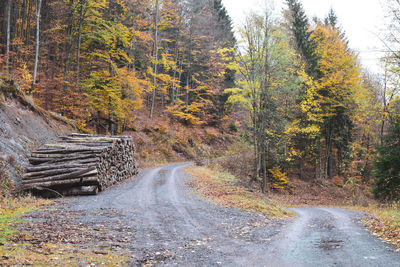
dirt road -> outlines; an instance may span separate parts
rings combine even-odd
[[[394,251],[394,248],[381,242],[369,234],[357,221],[360,216],[358,212],[327,208],[297,208],[293,209],[299,216],[288,221],[278,220],[254,213],[216,206],[202,199],[185,186],[184,182],[186,178],[182,169],[186,164],[179,164],[142,171],[139,176],[125,183],[112,188],[96,196],[71,198],[64,200],[66,209],[83,214],[79,223],[89,225],[107,225],[107,234],[117,238],[104,241],[119,246],[127,247],[132,253],[132,266],[145,264],[189,266],[360,266],[400,266],[400,253]]]

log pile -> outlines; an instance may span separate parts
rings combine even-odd
[[[105,136],[78,134],[70,134],[70,135],[62,137],[54,144],[47,144],[34,151],[29,158],[30,165],[26,168],[22,182],[23,186],[23,190],[31,190],[29,191],[48,189],[63,195],[96,194],[114,184],[137,174],[138,168],[134,155],[135,151],[131,136]]]

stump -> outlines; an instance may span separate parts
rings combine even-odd
[[[114,184],[138,174],[138,166],[134,156],[135,148],[131,137],[127,136],[107,136],[80,134],[69,134],[71,135],[61,137],[55,144],[46,144],[33,152],[29,158],[30,165],[26,167],[22,181],[22,189],[31,191],[38,190],[45,191],[46,189],[54,191],[64,195],[80,195],[97,194],[98,191],[102,191]]]

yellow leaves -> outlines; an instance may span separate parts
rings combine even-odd
[[[311,136],[309,137],[313,138],[319,134],[321,129],[319,124],[308,124],[304,126],[301,126],[301,121],[299,120],[295,120],[290,124],[288,126],[284,132],[287,136],[293,137],[299,134],[302,135]]]
[[[203,121],[201,120],[199,116],[203,108],[207,102],[207,100],[202,99],[201,98],[199,102],[193,102],[189,104],[184,103],[184,102],[179,99],[178,98],[178,103],[175,105],[167,107],[167,111],[174,117],[179,120],[183,121],[191,125],[199,125],[203,124]],[[203,100],[203,102],[200,101]]]
[[[33,80],[32,76],[25,63],[24,63],[22,67],[23,68],[16,68],[14,71],[15,74],[17,74],[16,77],[17,83],[19,86],[21,91],[25,93],[29,93],[29,90],[31,90],[32,80]]]
[[[273,189],[284,189],[289,183],[286,173],[282,172],[280,167],[278,166],[274,166],[273,168],[268,170],[271,173],[272,177],[272,185]]]
[[[348,51],[346,44],[341,40],[338,32],[330,27],[326,27],[318,24],[312,36],[317,43],[317,47],[316,52],[319,57],[318,66],[318,70],[321,74],[321,78],[316,81],[319,94],[324,96],[323,99],[325,117],[333,116],[335,114],[338,107],[346,106],[348,109],[353,101],[353,95],[357,89],[361,81],[360,74],[360,70],[355,57],[352,53]]]
[[[249,103],[249,99],[247,98],[243,89],[244,88],[229,88],[224,90],[224,93],[229,94],[229,96],[227,102],[227,103],[232,104],[237,104],[241,106],[247,106],[251,103]]]

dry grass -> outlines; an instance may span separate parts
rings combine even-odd
[[[41,244],[25,240],[33,240],[29,233],[20,234],[16,229],[16,225],[22,222],[22,217],[30,212],[40,209],[52,202],[50,201],[27,196],[18,198],[0,198],[0,265],[9,266],[31,265],[40,266],[86,266],[91,264],[97,266],[101,265],[112,266],[128,266],[129,258],[123,251],[108,251],[98,247],[82,248],[68,244],[58,243],[51,243]],[[62,224],[59,229],[62,230]]]
[[[223,172],[216,168],[211,169],[206,167],[193,166],[189,166],[184,169],[192,175],[193,179],[189,184],[192,187],[203,196],[211,200],[216,204],[228,207],[236,208],[244,210],[255,211],[281,218],[285,218],[294,216],[294,213],[285,209],[273,201],[269,199],[264,195],[260,193],[252,192],[238,182],[239,182],[231,173]]]
[[[378,236],[382,240],[387,243],[392,244],[400,248],[400,202],[390,204],[386,205],[369,205],[368,207],[356,206],[346,206],[345,208],[353,209],[365,212],[370,214],[371,216],[366,217],[363,221],[365,225],[372,234]]]

